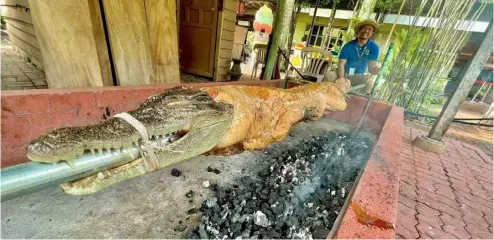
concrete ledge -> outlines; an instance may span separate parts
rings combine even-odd
[[[412,144],[415,146],[427,151],[438,153],[441,153],[445,151],[445,143],[441,141],[437,141],[433,139],[429,138],[425,136],[419,136],[414,139]]]
[[[378,116],[385,119],[377,142],[371,155],[358,181],[351,199],[346,199],[349,203],[348,209],[343,209],[340,214],[344,214],[341,224],[338,228],[336,236],[337,239],[355,239],[359,238],[370,239],[390,239],[395,238],[395,226],[397,217],[397,213],[399,194],[399,184],[400,166],[399,162],[401,150],[401,135],[404,119],[404,112],[403,108],[387,105],[381,103],[373,102],[372,104],[383,108],[386,107],[390,109],[389,114]]]

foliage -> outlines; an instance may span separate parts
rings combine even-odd
[[[247,35],[246,44],[244,51],[245,51],[246,55],[251,55],[251,53],[252,53],[255,40],[254,37],[255,33],[252,31],[248,31]]]
[[[468,32],[459,30],[471,28],[471,24],[465,21],[461,27],[454,24],[458,21],[464,20],[472,8],[473,3],[460,0],[425,0],[414,16],[421,16],[421,12],[425,9],[427,2],[433,2],[432,6],[427,12],[428,19],[438,19],[434,21],[425,21],[423,27],[419,27],[413,22],[407,31],[396,33],[395,42],[396,47],[390,66],[389,71],[384,73],[386,79],[380,87],[379,96],[380,100],[401,106],[409,111],[418,112],[423,111],[427,112],[444,103],[443,90],[446,83],[445,79],[452,67],[457,53],[465,42]],[[474,20],[478,17],[483,8],[475,9]]]
[[[1,29],[4,30],[6,29],[6,24],[4,16],[1,16]]]
[[[382,22],[383,19],[384,21],[384,15],[390,11],[391,10],[397,8],[395,7],[399,7],[403,0],[377,0],[374,7],[374,12],[376,12],[376,20],[379,20],[377,21]]]

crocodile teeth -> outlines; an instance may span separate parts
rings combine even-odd
[[[134,153],[133,155],[132,150],[128,150],[124,149],[123,152],[123,153],[128,154],[133,158],[135,158]]]
[[[101,154],[103,153],[103,149],[101,148],[97,148],[99,149],[96,149],[100,155]]]
[[[91,148],[92,149],[89,149],[94,156],[95,154],[95,150]]]
[[[72,168],[75,168],[74,159],[70,159],[72,160],[68,160],[66,161],[68,165]]]

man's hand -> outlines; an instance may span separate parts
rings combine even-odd
[[[369,68],[368,68],[370,73],[374,75],[378,75],[382,68],[381,69],[381,64],[379,62],[375,61],[369,61]]]

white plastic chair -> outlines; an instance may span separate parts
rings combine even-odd
[[[317,82],[321,82],[324,77],[326,71],[330,71],[331,67],[332,54],[330,52],[317,48],[311,47],[307,47],[302,50],[302,57],[301,72],[304,76],[308,76],[317,78]],[[322,65],[327,61],[328,66],[325,72],[321,72]]]
[[[255,44],[253,48],[254,53],[255,51],[256,56],[254,64],[251,75],[251,78],[256,77],[257,77],[257,73],[258,65],[261,64],[265,65],[267,50],[267,45],[265,44]]]

